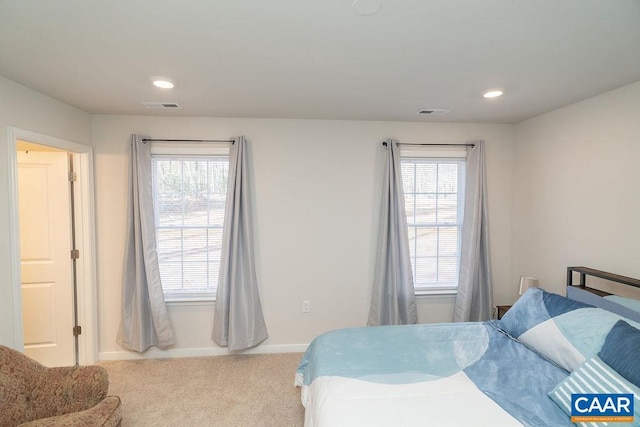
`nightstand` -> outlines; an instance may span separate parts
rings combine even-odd
[[[504,315],[512,306],[513,305],[498,305],[497,307],[496,305],[497,311],[497,319],[501,319]]]

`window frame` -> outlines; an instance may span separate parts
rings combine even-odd
[[[158,222],[156,196],[156,186],[155,167],[153,167],[153,161],[157,158],[194,158],[201,157],[205,158],[218,157],[226,158],[229,162],[230,152],[230,148],[228,144],[213,143],[163,142],[153,142],[151,147],[152,167],[153,178],[152,183],[154,218],[154,226],[156,234],[156,241],[158,241]],[[163,288],[164,302],[170,305],[185,304],[190,305],[203,303],[207,304],[216,301],[217,285],[209,292],[168,292]],[[224,233],[224,227],[220,228]]]
[[[401,168],[403,160],[413,160],[442,162],[448,160],[452,160],[456,162],[460,162],[464,165],[464,169],[458,172],[457,189],[457,209],[459,221],[456,224],[459,228],[457,247],[458,273],[459,275],[459,266],[461,255],[461,246],[464,217],[465,192],[467,161],[467,152],[466,147],[441,146],[406,146],[406,148],[401,146]],[[412,274],[414,277],[414,291],[416,296],[443,295],[456,295],[458,290],[458,286],[416,286],[415,269],[415,252],[411,259]],[[408,236],[410,231],[410,222],[407,216],[407,230]]]

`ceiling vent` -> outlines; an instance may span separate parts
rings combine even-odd
[[[149,109],[176,109],[181,108],[177,103],[165,102],[142,102],[142,104],[146,106]]]
[[[451,110],[445,109],[420,109],[418,112],[419,115],[430,116],[442,116],[450,112],[451,112]]]

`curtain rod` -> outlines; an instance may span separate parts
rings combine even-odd
[[[226,140],[204,139],[159,139],[146,138],[142,139],[143,144],[144,143],[151,142],[209,142],[228,143],[232,143],[232,144],[236,141],[232,140]]]
[[[397,143],[398,146],[402,145],[415,146],[458,146],[475,147],[475,143],[469,143],[459,144],[453,143],[449,144],[443,143]],[[387,142],[383,140],[382,144],[383,146],[387,146]]]

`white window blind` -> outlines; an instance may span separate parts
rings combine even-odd
[[[464,206],[465,158],[443,158],[403,157],[401,163],[411,260],[416,291],[453,290],[457,288],[460,257],[461,236]]]
[[[215,296],[219,272],[229,163],[228,156],[153,155],[154,208],[156,224],[157,250],[161,280],[166,299],[209,297]]]

